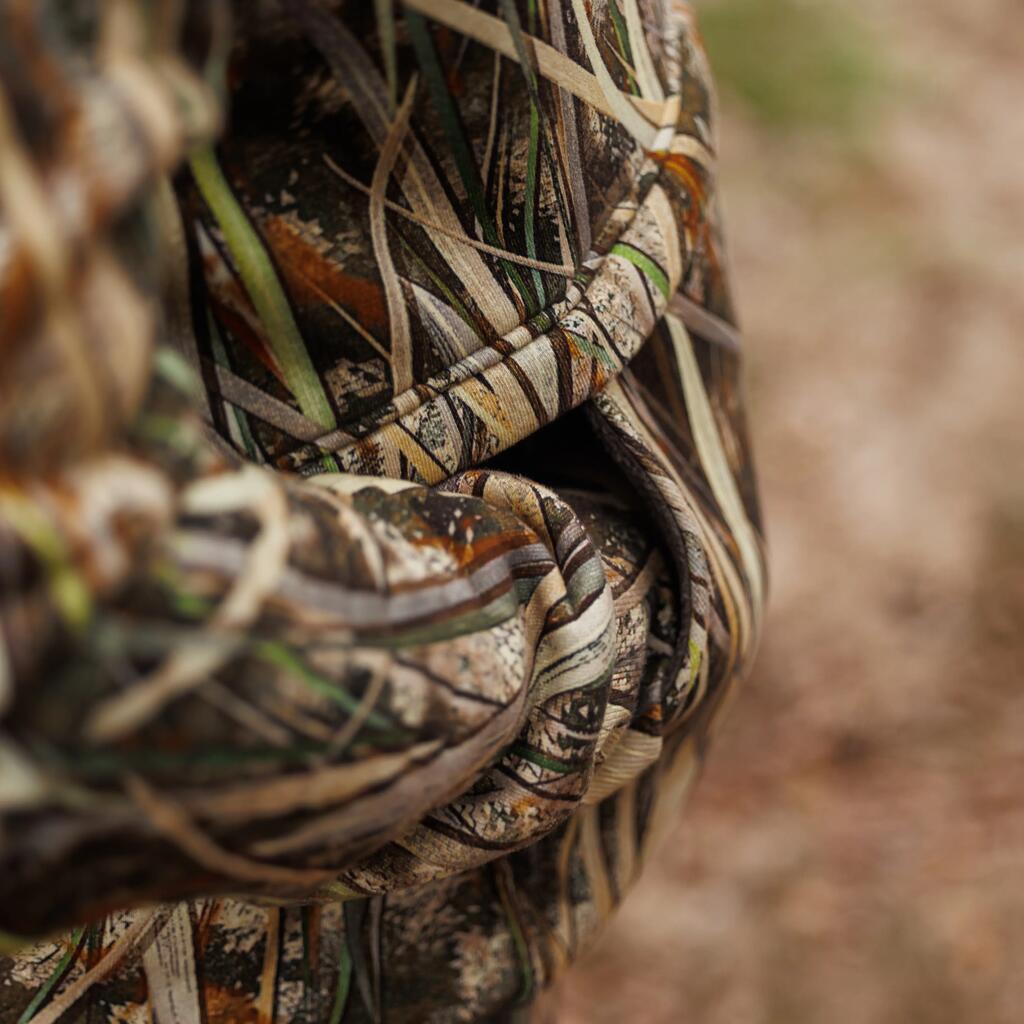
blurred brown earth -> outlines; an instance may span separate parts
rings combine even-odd
[[[826,80],[824,109],[757,109],[760,85],[730,78],[745,60],[770,77],[776,47],[758,44],[764,18],[746,36],[743,19],[761,0],[707,0],[710,28],[723,11],[737,16],[707,42],[722,76],[722,184],[747,353],[747,383],[771,549],[772,604],[759,660],[721,733],[687,813],[601,941],[562,989],[558,1023],[696,1024],[1014,1022],[1024,1019],[1024,343],[1024,7],[1018,0],[788,1],[773,19],[810,7],[834,38],[799,43],[829,64],[828,50],[849,26],[868,42],[872,65],[856,119],[829,115]],[[787,67],[789,89],[801,70]]]

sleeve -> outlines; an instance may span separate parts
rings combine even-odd
[[[247,463],[210,438],[189,368],[167,338],[175,304],[154,253],[175,258],[161,197],[162,177],[216,129],[218,104],[200,75],[127,5],[114,3],[102,24],[67,27],[66,56],[31,15],[7,14],[0,110],[0,349],[4,363],[0,524],[0,930],[16,935],[40,934],[129,905],[224,891],[294,898],[332,885],[336,893],[367,891],[378,874],[411,882],[500,855],[552,830],[576,808],[637,693],[638,671],[627,673],[631,697],[609,703],[609,684],[620,654],[610,573],[591,539],[608,512],[585,528],[573,507],[549,488],[494,470],[467,469],[436,487],[339,473],[306,480]],[[408,854],[396,846],[358,877],[341,870],[370,856],[436,809],[448,856],[419,848],[415,868],[396,862]],[[661,561],[645,540],[624,581],[622,614],[634,620]]]

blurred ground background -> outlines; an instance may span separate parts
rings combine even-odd
[[[1019,1021],[1024,1017],[1024,331],[1024,6],[1013,0],[704,0],[696,4],[722,91],[722,179],[739,303],[746,335],[749,396],[771,548],[773,593],[765,640],[754,672],[725,724],[686,816],[601,941],[561,992],[558,1024],[758,1024]]]

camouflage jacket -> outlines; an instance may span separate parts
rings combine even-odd
[[[714,96],[691,12],[672,0],[264,0],[226,4],[186,0],[3,0],[0,24],[0,1022],[472,1021],[510,1018],[569,963],[622,897],[695,777],[717,714],[754,653],[764,597],[763,542],[739,388],[740,348],[727,284],[716,197]]]

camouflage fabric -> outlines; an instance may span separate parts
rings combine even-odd
[[[740,351],[726,279],[714,185],[714,108],[707,67],[688,7],[656,0],[349,1],[8,3],[0,6],[0,1004],[0,1021],[465,1021],[509,1019],[565,968],[615,908],[693,781],[718,712],[755,652],[764,597],[763,543],[739,387]]]

